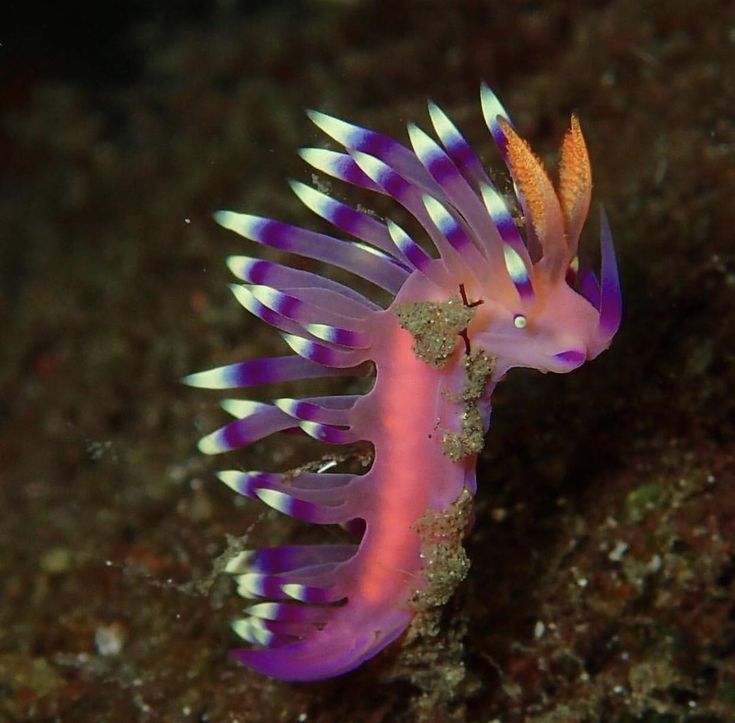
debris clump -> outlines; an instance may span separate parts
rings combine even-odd
[[[485,434],[482,417],[478,403],[495,368],[495,363],[493,358],[489,356],[485,350],[478,348],[469,353],[465,358],[466,380],[465,384],[460,395],[460,400],[464,402],[465,407],[463,412],[460,432],[445,432],[443,440],[443,452],[452,461],[457,461],[482,451],[484,444]]]
[[[457,500],[445,510],[439,511],[430,510],[413,525],[421,540],[421,548],[420,555],[424,562],[423,576],[426,582],[424,587],[415,591],[410,600],[410,606],[417,610],[425,610],[443,605],[447,602],[460,582],[465,578],[470,566],[470,561],[464,549],[462,542],[470,522],[472,503],[472,494],[465,488]]]
[[[401,327],[410,332],[414,338],[413,350],[417,357],[434,368],[439,369],[444,367],[456,349],[459,333],[467,328],[474,315],[474,308],[465,305],[459,296],[454,296],[445,302],[432,302],[428,301],[403,303],[397,306],[396,313]]]

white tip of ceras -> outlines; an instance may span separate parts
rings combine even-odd
[[[407,127],[410,141],[416,154],[425,164],[429,163],[437,157],[442,155],[442,151],[436,142],[425,132],[413,123],[409,123]]]
[[[329,196],[299,181],[290,180],[289,185],[301,202],[308,208],[319,216],[328,220],[331,218],[331,210],[336,202]]]
[[[225,574],[240,575],[245,574],[250,568],[251,563],[255,559],[256,555],[255,551],[249,550],[245,550],[238,553],[229,560],[226,564],[224,570]]]
[[[229,449],[226,445],[222,444],[221,436],[218,430],[198,440],[197,448],[200,452],[207,455],[213,455],[221,453]]]
[[[351,246],[356,247],[367,253],[369,253],[377,257],[385,260],[390,262],[394,262],[394,259],[390,255],[383,251],[369,244],[358,241],[351,242]]]
[[[292,334],[284,333],[281,335],[291,349],[300,356],[309,359],[315,348],[315,344],[301,337]]]
[[[282,604],[271,602],[263,602],[250,606],[243,611],[256,618],[267,620],[278,620],[282,608]]]
[[[308,587],[302,584],[288,583],[281,586],[283,593],[296,600],[303,602],[308,602]]]
[[[394,222],[390,219],[386,219],[386,225],[391,238],[398,248],[405,253],[405,248],[410,245],[412,246],[414,242],[401,226]]]
[[[309,165],[316,170],[321,171],[329,175],[333,175],[338,164],[344,159],[345,155],[339,152],[318,148],[300,148],[297,154]]]
[[[289,515],[292,509],[294,500],[290,495],[276,490],[265,488],[259,488],[254,490],[255,495],[265,504],[283,514]]]
[[[291,417],[298,418],[298,407],[301,401],[297,399],[287,398],[273,399],[273,405]]]
[[[480,188],[482,200],[488,213],[496,224],[506,220],[510,215],[504,200],[497,190],[487,184],[483,183]]]
[[[270,309],[279,313],[283,313],[282,308],[282,302],[288,296],[270,286],[253,284],[247,287],[248,290],[256,300]]]
[[[257,238],[257,228],[265,221],[261,217],[225,210],[221,210],[214,213],[213,218],[219,225],[240,235],[250,239]]]
[[[428,108],[431,121],[437,134],[442,140],[447,148],[457,141],[461,139],[461,135],[456,127],[443,110],[438,105],[431,101],[428,101]]]
[[[386,219],[386,224],[390,236],[396,246],[404,255],[415,268],[419,268],[425,271],[426,266],[431,259],[422,248],[416,244],[413,240],[400,226],[389,219]]]
[[[512,123],[505,109],[495,94],[486,83],[482,83],[481,88],[481,106],[485,122],[497,142],[498,134],[502,134],[498,121],[499,116],[503,118],[512,125]]]
[[[325,133],[340,143],[345,146],[350,146],[354,140],[355,134],[360,132],[360,129],[351,124],[319,111],[313,110],[307,110],[307,114],[311,121]]]
[[[237,589],[237,594],[241,597],[249,599],[261,597],[265,597],[265,588],[266,576],[259,573],[247,572],[236,577]]]
[[[225,399],[220,401],[220,405],[222,409],[232,416],[238,419],[243,419],[257,413],[265,410],[269,405],[264,403],[240,399]]]
[[[240,304],[246,309],[252,313],[257,314],[257,309],[254,305],[255,298],[251,291],[251,286],[240,284],[229,284],[228,287]]]
[[[391,173],[391,169],[384,163],[376,157],[360,151],[351,151],[350,154],[359,167],[371,180],[380,185],[382,180],[386,175]]]
[[[325,430],[327,429],[326,425],[311,421],[307,420],[300,422],[299,426],[306,434],[314,439],[321,441],[327,441],[325,438],[326,434]]]
[[[306,330],[315,337],[323,341],[326,341],[332,343],[339,343],[338,334],[340,330],[335,327],[329,325],[314,323],[308,323],[303,325]]]
[[[265,628],[263,622],[257,618],[244,618],[236,620],[231,623],[231,627],[236,635],[247,642],[264,646],[268,646],[275,635]]]
[[[521,256],[517,253],[513,247],[508,244],[504,244],[503,249],[505,265],[511,279],[516,285],[528,283],[529,278],[528,270]]]
[[[256,267],[258,260],[247,256],[237,255],[233,255],[226,258],[226,264],[233,275],[244,281],[250,281],[252,270]]]
[[[191,387],[213,389],[226,389],[231,387],[231,373],[228,367],[221,367],[209,370],[190,374],[181,379],[183,383]]]
[[[235,492],[241,493],[242,484],[247,478],[245,474],[236,470],[227,470],[216,473],[217,478]]]
[[[429,194],[424,194],[422,198],[425,207],[431,219],[438,228],[444,233],[448,230],[448,228],[455,225],[455,221],[443,204]]]

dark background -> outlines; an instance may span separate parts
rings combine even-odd
[[[733,472],[735,341],[735,4],[713,0],[562,2],[286,0],[276,2],[5,3],[0,14],[0,679],[0,719],[12,721],[596,721],[729,721],[735,718],[735,476]],[[428,644],[402,653],[398,643],[350,676],[314,685],[283,685],[242,670],[226,656],[235,642],[227,624],[242,604],[217,570],[238,539],[254,546],[323,535],[239,500],[212,477],[217,464],[196,454],[196,439],[222,422],[215,395],[182,387],[177,380],[188,372],[249,357],[284,353],[276,333],[246,316],[226,289],[225,255],[256,249],[215,227],[210,212],[228,206],[311,225],[283,180],[312,178],[293,151],[325,142],[302,111],[313,106],[404,139],[409,119],[427,128],[426,98],[442,104],[489,163],[497,162],[479,109],[478,88],[483,78],[495,88],[525,136],[551,165],[572,109],[579,112],[593,161],[596,200],[604,200],[614,228],[625,290],[625,322],[609,352],[568,377],[516,372],[496,391],[492,428],[480,464],[475,527],[466,547],[474,565]],[[281,435],[264,441],[236,458],[246,467],[288,469],[324,451]],[[590,222],[585,244],[594,247],[595,222]]]

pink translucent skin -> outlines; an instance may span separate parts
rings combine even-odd
[[[255,646],[234,651],[235,658],[259,672],[287,681],[321,680],[352,670],[401,635],[416,615],[415,597],[428,585],[418,525],[430,512],[446,512],[466,490],[474,495],[476,454],[451,460],[443,448],[446,432],[460,433],[467,407],[460,395],[466,383],[465,348],[483,349],[496,365],[477,403],[484,431],[489,425],[490,397],[496,384],[514,366],[559,373],[573,370],[608,348],[620,322],[620,292],[612,240],[603,214],[601,235],[602,267],[600,277],[578,264],[577,245],[590,202],[591,178],[582,133],[575,118],[563,146],[559,190],[555,190],[537,159],[511,127],[498,100],[484,87],[482,110],[512,177],[526,223],[523,241],[513,218],[464,140],[434,105],[429,110],[447,153],[414,127],[410,129],[415,152],[373,132],[314,113],[315,122],[346,147],[347,154],[310,153],[321,169],[356,185],[390,194],[421,222],[439,255],[430,258],[395,228],[299,186],[301,199],[321,216],[384,252],[380,254],[302,229],[243,214],[222,213],[221,224],[262,244],[324,260],[337,253],[333,262],[396,294],[385,311],[353,290],[307,272],[243,258],[230,260],[234,273],[253,286],[234,288],[239,300],[252,313],[289,334],[289,344],[302,359],[256,360],[190,376],[189,384],[220,389],[346,373],[371,360],[376,368],[373,390],[348,405],[338,397],[234,407],[237,420],[204,438],[199,447],[210,455],[246,445],[276,431],[299,427],[316,438],[337,444],[364,439],[374,445],[374,461],[368,472],[343,484],[339,475],[304,474],[283,482],[257,475],[239,481],[237,472],[224,473],[232,488],[298,518],[320,523],[365,524],[361,540],[345,557],[317,546],[309,559],[273,547],[269,564],[245,560],[230,571],[243,576],[241,594],[275,601],[247,612],[238,633]],[[474,311],[448,362],[437,369],[415,355],[413,335],[400,326],[396,308],[407,302],[444,302],[461,297]]]
[[[237,658],[265,673],[284,679],[306,680],[330,677],[350,670],[385,647],[403,631],[416,613],[409,603],[412,594],[424,586],[419,536],[414,526],[430,509],[443,510],[456,500],[465,486],[474,490],[474,456],[453,464],[442,452],[442,429],[456,428],[457,410],[447,405],[444,393],[456,387],[460,377],[456,363],[448,370],[437,371],[414,356],[412,335],[399,327],[394,313],[377,313],[368,322],[374,337],[382,341],[372,349],[378,372],[374,389],[357,403],[350,418],[360,437],[373,443],[376,452],[373,466],[363,478],[355,501],[367,526],[357,555],[340,569],[341,586],[349,604],[333,609],[327,626],[304,642],[275,651],[238,651]]]
[[[531,368],[543,372],[565,373],[594,358],[609,346],[610,340],[602,343],[597,332],[600,315],[590,304],[564,282],[545,287],[537,283],[537,303],[526,316],[527,322],[525,328],[519,329],[514,326],[514,308],[502,307],[492,303],[481,306],[469,330],[476,342],[497,359],[497,375],[515,367]]]
[[[287,680],[316,680],[346,673],[377,653],[404,631],[415,615],[410,598],[425,586],[419,536],[415,526],[430,510],[445,511],[466,488],[474,494],[476,454],[453,463],[442,450],[444,431],[460,431],[464,406],[456,401],[465,380],[463,345],[459,343],[445,367],[437,370],[415,356],[413,335],[399,326],[394,307],[408,301],[446,301],[447,294],[417,273],[408,280],[389,310],[367,316],[363,326],[374,340],[369,352],[378,372],[372,392],[361,398],[349,413],[350,425],[358,437],[374,444],[375,460],[354,491],[352,501],[367,526],[357,554],[339,569],[340,587],[348,603],[331,610],[328,624],[302,642],[271,650],[238,650],[235,657],[263,673]],[[475,281],[465,271],[456,277],[456,290],[462,282],[470,300],[482,300],[467,331],[472,343],[482,346],[496,359],[496,380],[513,366],[529,366],[543,371],[566,372],[578,367],[589,355],[600,353],[590,340],[595,338],[599,315],[589,303],[562,282],[546,290],[537,284],[537,302],[525,328],[517,329],[512,320],[519,301],[512,288],[507,290],[510,308],[502,302],[503,276]],[[577,350],[584,356],[571,362],[558,360],[558,354]],[[487,428],[490,407],[488,402],[483,409]],[[488,400],[494,384],[492,379],[485,392]]]

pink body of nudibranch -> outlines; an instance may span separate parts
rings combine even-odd
[[[273,433],[296,428],[330,444],[370,441],[375,451],[372,466],[363,476],[325,471],[288,476],[272,472],[223,471],[219,477],[233,489],[296,518],[320,524],[342,524],[357,536],[354,544],[280,547],[242,553],[228,563],[244,597],[260,598],[233,627],[252,646],[235,651],[235,658],[259,671],[284,680],[318,680],[349,671],[385,647],[405,630],[419,611],[443,603],[468,568],[461,543],[469,522],[469,501],[476,490],[475,465],[489,421],[491,390],[511,367],[522,366],[559,373],[573,370],[608,347],[620,323],[620,291],[611,237],[603,214],[601,235],[602,269],[599,279],[577,256],[577,243],[590,203],[591,175],[584,140],[575,117],[562,146],[558,187],[554,188],[540,162],[514,130],[497,98],[483,85],[482,104],[485,119],[511,175],[525,233],[523,238],[509,206],[452,122],[432,103],[428,109],[441,146],[414,125],[408,127],[413,151],[386,136],[313,112],[313,121],[346,149],[344,153],[315,149],[301,151],[305,160],[319,170],[355,185],[392,196],[420,222],[437,253],[435,257],[391,220],[383,222],[300,183],[292,187],[307,206],[358,241],[347,241],[252,215],[221,211],[216,218],[224,226],[256,242],[337,265],[392,293],[393,299],[386,309],[353,289],[319,275],[262,260],[232,256],[229,267],[245,284],[232,286],[237,299],[252,313],[281,330],[296,355],[248,361],[189,376],[190,385],[214,388],[239,388],[291,380],[365,373],[365,361],[375,364],[375,384],[366,395],[279,399],[270,404],[228,399],[222,405],[236,420],[200,440],[200,450],[212,454],[243,447]]]

